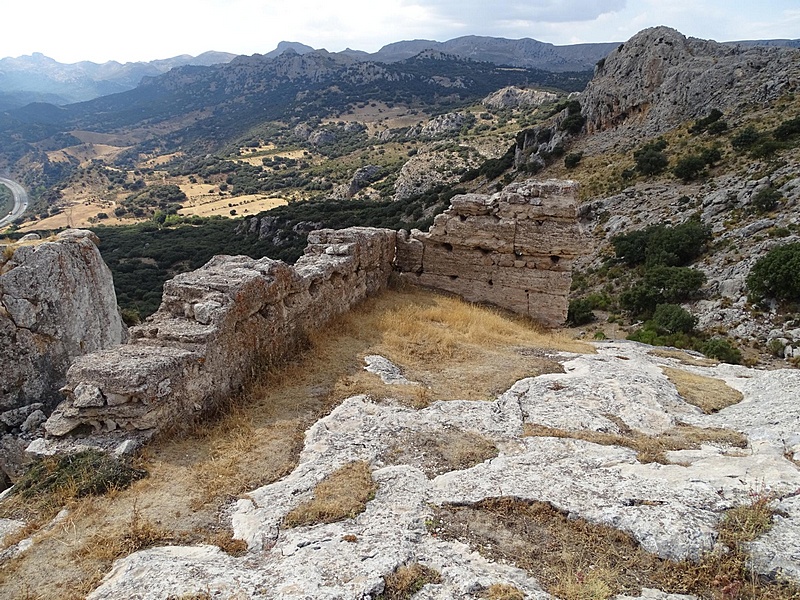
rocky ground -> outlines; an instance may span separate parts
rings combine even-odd
[[[532,573],[504,560],[492,560],[491,544],[453,534],[441,507],[476,507],[489,499],[508,498],[547,503],[567,516],[624,531],[645,551],[662,559],[696,561],[721,549],[717,528],[726,510],[762,499],[776,511],[771,529],[747,547],[757,573],[800,582],[800,435],[800,409],[795,401],[800,380],[798,370],[757,370],[703,361],[686,354],[665,352],[631,342],[595,343],[596,354],[559,354],[564,371],[521,380],[493,401],[441,401],[419,411],[362,395],[349,398],[307,431],[299,466],[285,478],[245,494],[230,507],[229,517],[237,538],[247,541],[246,555],[236,559],[213,546],[152,548],[117,561],[91,599],[193,597],[256,598],[380,598],[387,577],[401,565],[419,563],[439,573],[415,598],[485,598],[488,590],[515,589],[528,598],[552,598]],[[286,527],[286,515],[319,493],[317,485],[339,469],[358,460],[366,462],[378,488],[362,513],[336,522]],[[430,447],[430,432],[479,437],[497,450],[474,458],[472,466],[455,465],[441,447]],[[657,441],[678,428],[689,428],[698,442],[668,446],[661,462],[640,462],[633,447],[620,439],[638,436]],[[687,401],[695,396],[675,387],[676,371],[700,385],[713,385],[734,404],[710,414]],[[661,593],[647,581],[615,598],[689,599],[697,596]],[[708,428],[724,428],[745,434],[747,447],[702,440]],[[618,444],[591,442],[592,434],[617,435]]]

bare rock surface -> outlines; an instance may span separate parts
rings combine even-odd
[[[365,370],[379,376],[383,382],[392,385],[418,385],[418,383],[408,380],[402,373],[401,369],[389,360],[382,356],[378,355],[369,355],[364,357],[366,365]]]
[[[94,234],[87,231],[68,230],[51,241],[7,246],[0,264],[0,360],[3,366],[0,376],[0,419],[7,427],[18,427],[31,412],[12,411],[35,405],[34,410],[47,406],[51,410],[59,400],[58,389],[66,382],[66,370],[75,357],[122,343],[127,339],[127,329],[120,318],[110,271],[103,261],[96,246],[99,241]]]
[[[727,365],[697,367],[649,354],[650,347],[628,342],[597,343],[597,355],[561,355],[566,372],[522,380],[493,402],[461,401],[438,402],[418,411],[361,396],[350,398],[308,430],[299,466],[286,478],[248,493],[231,508],[230,516],[236,537],[247,541],[249,552],[235,559],[210,546],[159,548],[142,551],[120,560],[90,598],[94,600],[132,597],[163,598],[207,590],[231,597],[332,598],[370,598],[382,591],[383,577],[405,562],[419,562],[442,573],[441,583],[426,585],[417,598],[473,598],[493,583],[509,583],[536,600],[548,599],[531,574],[480,556],[463,543],[439,539],[425,527],[434,505],[462,505],[503,496],[548,502],[569,515],[618,528],[632,535],[645,549],[667,559],[695,559],[716,545],[715,527],[724,510],[751,500],[754,494],[770,493],[783,512],[770,531],[750,546],[759,572],[797,579],[800,560],[799,506],[800,469],[784,456],[784,432],[800,430],[799,413],[791,408],[798,391],[797,375],[791,371],[760,371]],[[566,438],[524,436],[526,424],[612,432],[621,423],[638,433],[658,434],[677,422],[735,429],[750,437],[752,443],[744,451],[706,443],[697,450],[676,451],[674,464],[639,463],[633,450]],[[285,514],[313,496],[314,485],[344,465],[357,460],[369,461],[379,491],[361,515],[335,523],[286,528],[281,524]],[[443,428],[480,434],[497,445],[499,455],[471,467],[428,478],[417,466],[384,462],[387,446],[419,433]],[[744,394],[743,402],[708,416],[682,399],[660,368],[667,365],[724,381]],[[620,595],[617,600],[689,600],[693,598],[646,588],[639,594]]]
[[[541,90],[531,89],[525,89],[513,86],[508,86],[493,93],[483,99],[482,104],[490,108],[499,109],[518,108],[532,106],[538,106],[546,102],[553,102],[558,98],[557,94]]]

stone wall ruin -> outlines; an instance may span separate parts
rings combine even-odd
[[[511,186],[491,196],[470,194],[454,197],[449,211],[437,217],[429,234],[364,228],[312,231],[304,256],[293,266],[267,258],[216,256],[198,271],[181,274],[165,284],[162,305],[144,324],[131,328],[128,344],[77,359],[68,372],[65,399],[44,425],[50,440],[38,440],[29,451],[50,452],[59,445],[53,439],[81,433],[101,438],[110,446],[132,437],[148,437],[177,423],[189,422],[240,389],[257,372],[300,348],[307,335],[386,286],[394,269],[410,281],[461,295],[469,301],[490,303],[532,317],[552,327],[562,324],[566,316],[572,259],[581,250],[576,214],[577,185],[571,182],[527,182]]]
[[[406,280],[420,285],[454,293],[470,301],[492,304],[532,318],[549,327],[562,325],[566,318],[573,259],[583,252],[583,243],[576,218],[578,187],[576,182],[555,180],[541,181],[530,180],[508,186],[494,195],[466,194],[454,197],[448,210],[437,216],[429,232],[400,232],[398,237],[396,266]]]

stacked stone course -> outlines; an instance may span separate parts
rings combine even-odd
[[[508,186],[494,195],[467,194],[454,197],[448,210],[437,216],[429,233],[414,230],[409,236],[402,231],[398,237],[397,267],[407,281],[457,294],[470,301],[488,303],[528,316],[550,327],[562,325],[566,318],[573,259],[584,252],[584,243],[576,218],[578,186],[575,182],[551,180],[541,182],[532,180]]]

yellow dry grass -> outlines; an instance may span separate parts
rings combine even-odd
[[[747,446],[747,438],[741,433],[721,428],[703,428],[685,424],[681,424],[659,435],[647,435],[623,426],[619,435],[590,430],[568,430],[548,427],[540,425],[526,424],[524,428],[524,435],[534,437],[551,437],[575,439],[603,445],[612,445],[630,448],[637,452],[637,460],[642,463],[656,462],[669,465],[665,452],[699,448],[703,443],[726,447],[743,448]]]
[[[737,403],[743,399],[743,395],[729,386],[723,381],[718,379],[696,374],[680,369],[662,366],[662,370],[676,388],[678,392],[685,401],[698,407],[706,413],[710,414]]]
[[[202,217],[217,216],[241,216],[245,214],[254,214],[288,204],[287,200],[283,198],[273,198],[258,194],[256,195],[246,195],[234,197],[221,197],[212,195],[202,196],[194,196],[190,201],[185,203],[183,208],[177,212],[182,215],[198,215]],[[231,215],[231,210],[236,210],[235,215]]]
[[[431,568],[418,563],[413,563],[399,566],[394,572],[384,577],[385,584],[383,592],[377,596],[375,600],[407,600],[411,598],[428,583],[436,584],[441,582],[441,576],[439,572]]]
[[[314,487],[312,499],[295,508],[286,515],[283,521],[284,526],[296,527],[321,523],[330,523],[352,518],[364,511],[367,503],[374,498],[377,487],[372,477],[369,464],[363,460],[345,465],[331,474]]]

